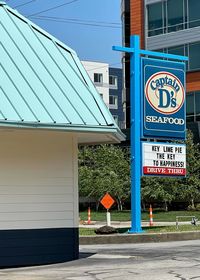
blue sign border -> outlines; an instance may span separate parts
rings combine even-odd
[[[157,129],[154,123],[154,128],[150,129],[146,128],[145,125],[146,103],[147,102],[144,91],[145,83],[148,79],[147,77],[145,80],[145,68],[148,66],[159,69],[155,73],[163,71],[169,72],[174,75],[178,75],[175,73],[182,71],[182,80],[178,77],[181,81],[185,90],[186,86],[185,71],[185,63],[179,62],[162,60],[158,59],[146,58],[141,58],[141,100],[142,98],[141,107],[142,105],[141,114],[141,138],[159,139],[172,140],[170,139],[176,140],[174,139],[185,140],[186,138],[186,91],[184,91],[185,96],[184,103],[179,111],[169,116],[176,118],[178,114],[180,118],[184,119],[184,123],[181,130],[177,130],[178,125],[173,125],[172,129],[168,130],[169,129],[164,129],[166,126],[166,124],[161,125],[159,124]],[[151,108],[151,110],[155,112],[155,115],[161,117],[166,116],[160,112],[160,114]],[[159,128],[163,125],[163,129]]]

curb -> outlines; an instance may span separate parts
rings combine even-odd
[[[160,242],[179,241],[192,240],[196,240],[200,239],[200,231],[193,231],[191,232],[181,232],[159,233],[151,233],[129,234],[116,234],[108,235],[86,236],[80,236],[79,239],[79,244],[81,245],[85,245],[106,244],[112,244],[133,243],[141,243]]]

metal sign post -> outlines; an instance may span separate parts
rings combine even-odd
[[[140,159],[141,151],[140,138],[141,116],[141,107],[140,73],[141,64],[140,61],[140,43],[139,36],[131,36],[131,48],[134,48],[134,52],[131,52],[130,56],[131,56],[130,62],[131,72],[130,86],[131,90],[130,99],[130,109],[131,107],[130,114],[131,120],[130,120],[131,154],[131,209],[133,209],[131,217],[131,227],[130,232],[142,232],[141,223],[141,196],[140,192],[141,192],[140,188],[141,174]]]
[[[106,193],[101,200],[100,203],[106,208],[107,212],[106,214],[107,226],[111,226],[111,215],[109,211],[109,210],[115,202],[115,200],[108,194],[110,193]]]
[[[140,193],[141,169],[141,165],[140,161],[141,157],[140,132],[141,120],[140,121],[141,115],[141,103],[140,98],[141,100],[140,79],[140,69],[141,65],[140,60],[140,41],[139,36],[131,36],[130,41],[130,48],[123,48],[113,47],[114,50],[125,51],[130,52],[130,109],[130,125],[131,159],[131,226],[130,233],[140,232],[142,231],[141,224],[141,197]]]
[[[117,51],[126,52],[130,53],[130,108],[131,126],[130,130],[131,134],[130,138],[131,146],[131,226],[130,233],[138,233],[142,231],[141,224],[141,196],[140,192],[141,170],[141,55],[153,56],[156,57],[172,59],[184,61],[188,60],[188,58],[184,56],[180,56],[167,54],[163,53],[144,50],[140,50],[140,40],[138,35],[131,35],[130,40],[130,48],[124,47],[113,46],[113,50]]]

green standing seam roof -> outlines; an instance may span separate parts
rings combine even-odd
[[[119,141],[124,140],[124,136],[114,121],[112,116],[96,89],[79,59],[74,51],[25,18],[16,11],[7,6],[4,2],[0,1],[0,104],[0,126],[31,127],[67,130],[73,131],[113,133]]]

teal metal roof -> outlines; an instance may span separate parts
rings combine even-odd
[[[73,131],[113,133],[118,140],[123,140],[124,136],[115,123],[110,113],[82,65],[76,53],[71,49],[53,37],[18,13],[17,11],[10,8],[5,3],[0,1],[0,104],[0,126],[5,126],[59,129]]]

